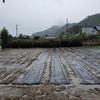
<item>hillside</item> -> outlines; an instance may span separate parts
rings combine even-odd
[[[59,29],[59,30],[55,32],[54,36],[59,37],[63,31],[64,35],[66,31],[66,25],[64,25],[64,26]],[[73,24],[68,24],[68,28],[69,28],[75,25],[75,23],[71,23]]]
[[[71,33],[75,33],[76,34],[81,32],[81,28],[83,27],[87,27],[100,26],[100,14],[94,14],[96,15],[92,15],[87,17],[78,23],[76,23],[68,24],[69,31],[70,35]],[[62,26],[64,27],[57,26],[53,26],[50,28],[46,30],[39,32],[34,33],[36,34],[32,34],[32,36],[46,36],[44,35],[50,36],[54,36],[59,37],[63,31],[64,35],[66,31],[66,25]]]
[[[55,25],[50,28],[40,32],[36,32],[35,34],[32,34],[32,36],[46,36],[44,35],[50,36],[54,36],[54,33],[62,27],[58,26]]]
[[[94,14],[96,15],[92,15],[87,17],[78,23],[74,24],[69,24],[69,28],[68,26],[70,35],[71,33],[75,33],[76,34],[81,32],[81,28],[84,27],[89,27],[87,26],[91,27],[96,26],[100,26],[100,14]],[[65,35],[66,25],[65,25],[59,29],[55,34],[56,37],[59,37],[63,31]]]
[[[82,26],[100,26],[100,14],[94,14],[96,15],[92,15],[87,17],[78,23],[77,25]]]

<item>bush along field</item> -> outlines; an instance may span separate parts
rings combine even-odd
[[[84,33],[82,33],[78,36],[74,35],[76,34],[72,35],[68,35],[65,37],[60,36],[60,37],[53,39],[47,39],[44,37],[34,36],[36,37],[30,38],[30,37],[26,35],[20,34],[19,37],[14,37],[10,35],[7,29],[3,28],[1,31],[1,45],[3,49],[6,48],[30,48],[41,47],[45,48],[48,47],[46,48],[53,47],[69,47],[84,46],[82,45],[89,46],[96,45],[100,45],[100,36],[99,34],[95,35],[88,35]]]
[[[28,48],[41,47],[45,47],[43,48],[48,47],[48,48],[51,47],[68,47],[75,46],[73,47],[78,46],[82,46],[82,43],[77,39],[70,39],[72,40],[68,39],[69,40],[65,39],[67,40],[53,39],[55,40],[51,39],[46,39],[32,40],[17,39],[14,40],[10,42],[5,46],[8,48]]]

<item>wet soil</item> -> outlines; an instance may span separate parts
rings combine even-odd
[[[74,48],[46,48],[22,49],[13,49],[2,51],[0,51],[0,100],[100,100],[100,50],[83,47],[78,47]]]

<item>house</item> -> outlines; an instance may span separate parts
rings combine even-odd
[[[47,39],[55,39],[57,37],[44,37]]]
[[[93,34],[93,35],[97,34],[100,30],[100,26],[95,26],[93,27],[83,27],[82,29],[82,33]]]

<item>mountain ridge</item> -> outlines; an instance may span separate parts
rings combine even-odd
[[[74,34],[72,33],[77,34],[81,32],[81,28],[83,27],[87,27],[100,26],[100,14],[99,13],[92,15],[88,16],[79,22],[75,24],[75,23],[70,26],[71,25],[67,25],[70,27],[68,27],[69,31],[68,33],[72,34]],[[66,34],[66,25],[65,25],[59,29],[54,35],[57,37],[59,37],[63,31],[64,34]]]
[[[73,32],[72,33],[73,35],[73,33],[77,34],[80,33],[81,28],[83,27],[87,27],[100,26],[100,13],[96,13],[98,14],[90,15],[88,16],[79,22],[77,23],[69,23],[68,25],[68,29],[71,31],[69,33]],[[55,25],[51,27],[50,28],[40,32],[36,32],[35,34],[32,34],[32,36],[52,36],[59,37],[62,33],[63,31],[63,34],[66,34],[66,24],[61,27],[56,25]]]
[[[34,34],[32,34],[33,38],[35,36],[42,36],[40,37],[49,36],[54,36],[54,34],[57,30],[61,28],[61,26],[59,26],[55,25],[43,31],[37,32]]]

